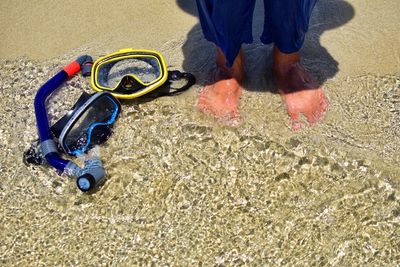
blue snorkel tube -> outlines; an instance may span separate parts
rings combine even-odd
[[[80,168],[77,164],[70,160],[66,160],[61,157],[58,152],[57,146],[54,140],[51,132],[46,109],[46,99],[59,87],[72,76],[82,70],[84,76],[90,71],[89,66],[92,61],[91,56],[84,55],[71,63],[44,84],[40,88],[36,94],[34,102],[37,124],[40,140],[41,151],[47,162],[61,173],[65,173],[72,178],[77,178],[77,185],[80,190],[85,192],[94,188],[106,175],[105,171],[99,158],[95,157],[85,161],[84,168]]]

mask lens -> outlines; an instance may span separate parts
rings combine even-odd
[[[112,89],[116,88],[123,78],[130,75],[135,77],[139,81],[145,85],[148,85],[155,82],[160,78],[161,74],[161,65],[158,59],[154,57],[148,56],[138,56],[134,57],[133,56],[122,59],[111,60],[100,65],[97,72],[97,83],[101,86],[107,88]]]
[[[81,115],[74,122],[70,127],[70,129],[66,134],[63,141],[66,152],[75,155],[83,153],[95,145],[100,144],[107,140],[111,133],[111,128],[116,119],[119,112],[119,106],[109,95],[102,95],[93,101]]]

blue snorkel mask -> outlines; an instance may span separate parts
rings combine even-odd
[[[62,173],[66,173],[69,177],[77,179],[77,185],[80,190],[85,192],[92,189],[104,179],[106,173],[98,156],[86,160],[83,169],[72,161],[61,158],[58,152],[62,152],[74,156],[82,155],[95,146],[103,143],[109,138],[112,132],[112,128],[121,110],[121,106],[118,100],[113,97],[110,93],[106,92],[95,93],[91,95],[83,93],[71,111],[70,111],[50,128],[49,125],[45,104],[47,97],[59,87],[70,77],[82,69],[83,73],[90,74],[90,68],[92,61],[91,57],[87,56],[82,56],[70,64],[43,85],[38,91],[35,97],[35,111],[40,139],[40,144],[37,146],[33,145],[29,150],[24,153],[24,159],[25,163],[42,164],[47,163],[55,168]]]
[[[58,140],[58,142],[63,151],[68,154],[74,156],[82,155],[96,145],[99,145],[103,143],[108,139],[112,132],[112,127],[116,120],[121,109],[120,103],[109,93],[98,93],[91,95],[83,93],[71,111],[70,111],[54,125],[50,128],[53,134]]]

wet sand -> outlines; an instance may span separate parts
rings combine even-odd
[[[254,30],[256,43],[245,46],[247,75],[241,105],[243,124],[234,128],[224,127],[197,112],[194,105],[197,93],[207,81],[212,69],[213,47],[203,39],[192,5],[159,0],[150,2],[98,1],[73,1],[69,7],[62,8],[59,1],[21,2],[1,1],[0,58],[0,118],[3,125],[0,130],[0,225],[0,265],[5,266],[148,266],[236,265],[263,266],[398,266],[400,262],[400,37],[398,30],[400,8],[396,1],[318,1],[303,52],[305,66],[312,71],[323,85],[331,104],[325,121],[313,128],[294,133],[289,128],[288,118],[271,81],[270,68],[270,47],[261,45],[257,38],[262,20],[261,3],[257,3]],[[96,57],[123,47],[155,48],[163,53],[169,66],[194,72],[199,83],[190,91],[178,97],[126,102],[113,136],[99,151],[109,175],[107,181],[97,192],[88,195],[78,192],[73,181],[58,175],[50,168],[24,166],[21,154],[37,136],[33,105],[35,91],[60,68],[80,54],[87,53]],[[89,80],[74,76],[49,102],[52,122],[73,104],[83,90],[90,92]]]

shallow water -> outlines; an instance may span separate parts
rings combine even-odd
[[[21,154],[37,136],[33,108],[34,91],[65,63],[63,59],[35,62],[25,59],[0,61],[0,92],[1,96],[0,165],[1,170],[0,191],[1,210],[0,259],[2,266],[107,265],[123,266],[142,265],[271,265],[333,265],[338,266],[361,265],[396,266],[400,261],[400,167],[400,104],[400,77],[395,75],[374,76],[370,75],[330,80],[324,84],[331,105],[325,121],[312,129],[305,129],[297,133],[291,131],[279,96],[268,91],[245,91],[241,104],[244,123],[234,129],[218,125],[195,110],[194,103],[199,86],[181,96],[170,98],[161,98],[148,102],[125,102],[114,135],[99,150],[109,175],[107,181],[97,192],[88,195],[78,192],[73,181],[58,175],[50,168],[24,166]],[[89,81],[76,76],[49,103],[52,121],[63,114],[66,105],[71,106],[82,90],[89,91]]]
[[[1,2],[5,27],[0,28],[0,57],[9,58],[23,54],[42,59],[38,62],[25,58],[0,60],[0,224],[0,266],[146,266],[239,265],[260,266],[400,266],[400,129],[399,6],[396,0],[362,1],[318,1],[302,53],[304,66],[322,83],[330,103],[324,123],[292,133],[282,102],[271,81],[271,47],[261,45],[257,40],[263,20],[262,1],[257,1],[254,24],[255,44],[245,46],[247,78],[241,104],[242,123],[236,127],[225,127],[198,113],[195,107],[197,93],[211,75],[214,49],[203,37],[193,9],[187,1],[159,1],[152,4],[122,1],[93,6],[91,1],[75,1],[67,9],[53,1],[22,3]],[[59,176],[52,168],[24,166],[21,155],[37,137],[33,106],[34,95],[38,87],[79,54],[88,53],[95,58],[123,47],[157,49],[164,55],[169,68],[194,72],[199,82],[194,88],[180,96],[146,101],[125,102],[113,136],[99,150],[108,174],[105,184],[92,194],[82,194],[66,176]],[[89,79],[75,77],[49,101],[50,121],[55,122],[76,101],[82,91],[90,92]],[[51,11],[61,7],[65,16],[54,16]]]

